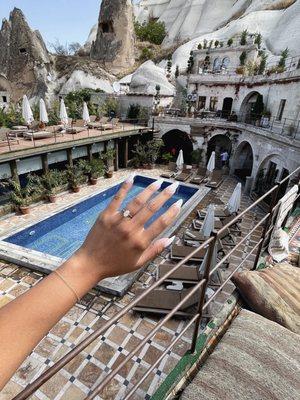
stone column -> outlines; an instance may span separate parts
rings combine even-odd
[[[9,162],[10,166],[11,174],[13,179],[19,183],[20,183],[19,178],[17,166],[17,164],[16,160],[12,160]]]
[[[68,150],[67,148],[67,157],[68,165],[72,167],[73,165],[72,149],[73,148],[69,148]]]
[[[48,154],[46,153],[47,154],[42,154],[41,159],[42,157],[42,163],[43,173],[47,173],[49,170],[48,158]]]
[[[251,193],[253,184],[253,178],[249,176],[247,177],[246,178],[245,186],[244,191],[244,193],[249,194]]]
[[[87,144],[87,148],[88,160],[91,162],[93,158],[92,148],[92,144],[89,144],[88,146]]]
[[[128,139],[126,136],[125,140],[124,153],[124,160],[125,168],[127,168],[128,162]]]
[[[119,167],[119,159],[118,152],[119,146],[118,139],[115,139],[114,143],[115,147],[114,145],[115,151],[115,156],[114,165],[115,171],[118,171]]]

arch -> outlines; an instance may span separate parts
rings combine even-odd
[[[220,57],[216,57],[214,60],[213,65],[213,72],[217,72],[220,71],[221,67],[221,61]]]
[[[241,179],[245,181],[247,177],[251,177],[252,175],[254,163],[254,153],[253,149],[251,145],[248,141],[242,141],[238,146],[236,150],[234,155],[233,166],[234,174],[240,178]]]
[[[263,96],[257,91],[251,91],[244,99],[242,102],[240,109],[241,120],[244,122],[246,122],[250,120],[251,118],[251,114],[253,114],[253,110],[255,105],[258,98],[258,96]]]
[[[223,101],[222,112],[222,117],[224,118],[228,118],[231,114],[233,103],[233,98],[229,97],[225,97]]]
[[[228,68],[230,64],[230,59],[227,55],[226,57],[224,57],[222,61],[222,65],[221,65],[223,69],[228,69]]]
[[[208,161],[210,157],[212,152],[215,151],[216,153],[216,168],[222,168],[221,158],[220,156],[222,151],[227,151],[229,155],[229,157],[232,151],[232,143],[228,135],[226,134],[217,134],[210,139],[208,143],[207,150],[207,161]]]
[[[170,153],[174,155],[174,158],[178,156],[180,150],[183,150],[184,157],[185,163],[190,164],[192,163],[192,158],[193,144],[191,140],[189,135],[185,132],[181,130],[177,129],[172,129],[164,134],[162,137],[163,143],[164,141],[163,153]]]

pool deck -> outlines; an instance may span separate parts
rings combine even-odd
[[[157,265],[168,256],[168,251],[164,251],[143,273],[125,296],[121,298],[99,293],[94,289],[71,309],[40,343],[19,369],[0,395],[0,400],[10,400],[23,388],[57,360],[132,301],[138,288],[145,284],[150,285],[155,279]],[[104,337],[92,344],[54,377],[37,391],[31,400],[77,400],[84,399],[88,392],[113,368],[123,361],[124,357],[151,332],[160,320],[159,316],[141,314],[134,312],[129,312],[107,331]],[[139,380],[169,345],[173,338],[181,332],[187,322],[174,318],[164,325],[138,354],[126,365],[106,388],[101,396],[102,399],[121,400],[134,382]],[[0,266],[0,307],[19,296],[33,286],[43,278],[43,274],[14,264],[2,262]],[[177,344],[143,383],[132,399],[149,399],[190,346],[193,331],[189,328]],[[41,204],[33,207],[31,215],[27,216],[10,215],[0,220],[0,236],[13,227],[20,226],[53,212],[57,209],[90,194],[95,188],[86,186],[77,194],[64,194],[59,197],[57,204]],[[207,204],[217,197],[227,201],[236,183],[233,178],[227,178],[220,188],[206,195],[200,204]],[[224,280],[229,272],[239,264],[241,257],[254,245],[258,232],[230,257],[230,267],[222,272]],[[212,307],[213,316],[223,307],[224,303],[234,290],[234,285],[229,282],[217,298]],[[258,209],[256,213],[248,213],[241,223],[242,235],[244,237],[256,223],[256,217],[262,213]],[[128,176],[131,171],[119,170],[111,180],[100,180],[97,189],[103,189]],[[190,209],[191,213],[178,228],[176,234],[180,236],[194,217],[195,213]],[[137,174],[159,177],[161,169],[149,170],[136,170]],[[246,196],[242,197],[242,210],[251,205],[251,200]]]

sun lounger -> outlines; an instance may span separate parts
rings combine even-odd
[[[70,127],[66,129],[66,133],[71,134],[77,134],[82,132],[86,130],[84,127]]]
[[[104,125],[108,124],[109,118],[107,117],[103,117],[98,121],[94,120],[88,123],[88,127],[91,129],[99,129],[101,130],[103,126]]]
[[[175,162],[169,162],[168,166],[169,170],[169,172],[165,172],[160,175],[161,177],[169,179],[175,176],[176,171],[176,167],[177,167]]]
[[[185,168],[182,172],[177,175],[176,175],[175,179],[178,181],[185,182],[192,177],[192,171],[191,169],[187,169]]]
[[[182,259],[191,254],[195,249],[196,248],[188,246],[180,245],[173,245],[171,248],[171,253],[170,255],[171,259],[178,260]],[[206,249],[200,249],[199,251],[195,253],[189,261],[202,261],[206,253]]]
[[[46,131],[29,132],[25,132],[23,135],[25,139],[30,140],[34,140],[50,138],[55,137],[55,133],[54,132],[50,132],[45,130]]]
[[[201,220],[195,219],[192,221],[192,225],[194,229],[194,230],[198,231],[202,229],[202,227],[204,219]],[[215,229],[218,230],[222,228],[223,226],[223,225],[219,218],[217,216],[215,219]]]
[[[236,233],[240,235],[241,234],[241,230],[239,225],[242,220],[240,217],[234,224],[229,227],[230,231]],[[233,221],[236,217],[236,215],[233,215],[225,217],[222,221],[223,226],[227,225],[228,224]]]
[[[202,279],[202,275],[199,270],[199,269],[200,268],[195,265],[184,265],[180,267],[167,278],[168,282],[170,280],[179,280],[183,282],[184,283],[190,283],[199,281]],[[176,264],[172,264],[167,262],[160,264],[158,267],[158,278],[160,278],[166,275],[170,270],[174,268]]]
[[[200,167],[199,167],[196,174],[190,181],[191,184],[200,184],[204,181],[206,174],[206,168]]]
[[[157,312],[163,313],[168,312],[172,309],[188,295],[192,289],[192,287],[185,286],[182,290],[178,291],[167,289],[167,287],[171,283],[167,283],[151,291],[146,297],[139,301],[134,310],[140,311]],[[195,305],[199,300],[199,291],[196,291],[185,303],[179,310],[179,311],[183,312],[189,308]],[[146,290],[142,288],[138,288],[136,291],[136,295],[138,296]]]
[[[212,174],[209,181],[206,185],[206,187],[208,187],[214,189],[218,188],[221,184],[223,181],[223,171],[221,170],[214,170]]]

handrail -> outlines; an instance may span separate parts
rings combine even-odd
[[[167,348],[160,357],[148,370],[145,374],[143,379],[136,383],[124,399],[128,400],[133,395],[142,382],[146,379],[156,366],[167,354],[187,329],[194,323],[194,333],[191,348],[191,352],[195,352],[195,347],[203,312],[220,292],[229,281],[234,274],[257,249],[256,259],[252,268],[256,268],[265,241],[274,228],[269,224],[278,206],[276,204],[278,193],[281,188],[291,177],[300,172],[300,166],[252,204],[221,229],[217,232],[213,232],[212,236],[199,246],[194,249],[190,254],[178,263],[165,275],[153,284],[101,327],[97,329],[52,366],[14,398],[14,400],[22,400],[26,399],[30,396],[69,362],[95,340],[101,336],[106,330],[114,324],[129,311],[142,299],[159,286],[172,274],[189,260],[200,250],[208,247],[209,255],[205,267],[203,278],[193,288],[156,326],[144,339],[141,343],[132,350],[123,361],[104,378],[89,394],[86,398],[86,400],[94,399],[113,378],[118,372],[155,334],[185,303],[193,294],[199,291],[199,299],[198,310],[187,325],[176,339]],[[240,218],[260,204],[264,199],[272,194],[272,199],[268,213],[252,228],[250,232],[236,244],[232,250],[219,261],[216,265],[212,265],[213,252],[215,244],[223,232],[234,225]],[[205,303],[205,295],[208,284],[211,277],[235,250],[239,248],[251,235],[255,230],[264,224],[264,228],[259,240],[247,255],[230,274],[213,295]]]

